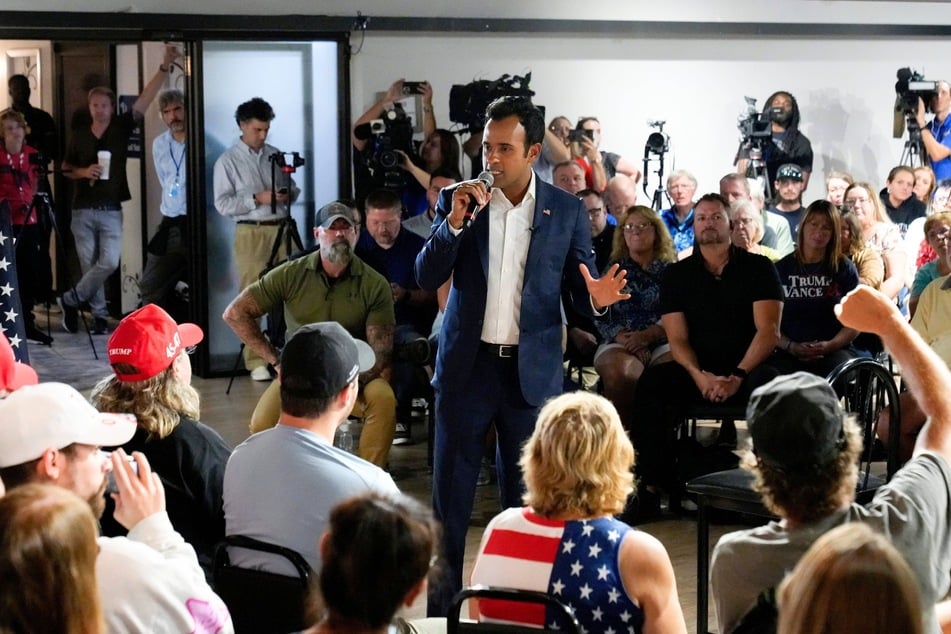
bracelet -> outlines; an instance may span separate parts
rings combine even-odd
[[[748,372],[740,367],[738,366],[731,371],[730,376],[735,376],[740,378],[744,380],[748,378]]]
[[[166,73],[170,72],[171,68],[169,65],[164,64],[160,64],[159,68],[160,72],[162,72]]]

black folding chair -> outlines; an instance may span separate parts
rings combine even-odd
[[[478,585],[461,590],[452,600],[447,616],[447,634],[537,634],[541,632],[566,632],[570,634],[580,634],[581,630],[573,611],[555,598],[543,592]],[[460,618],[461,608],[464,602],[473,599],[492,599],[519,602],[543,606],[552,610],[556,629],[549,629],[550,623],[543,629],[519,625],[483,622]]]

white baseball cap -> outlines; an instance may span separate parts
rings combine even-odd
[[[133,437],[137,426],[135,417],[129,414],[100,413],[75,389],[66,384],[51,382],[21,388],[0,401],[0,468],[22,464],[38,458],[48,449],[61,449],[74,443],[98,446],[117,446],[125,443]]]

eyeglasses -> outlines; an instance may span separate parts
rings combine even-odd
[[[598,216],[602,214],[603,212],[603,207],[596,207],[587,210],[589,217],[593,218]]]
[[[754,220],[751,218],[733,218],[733,224],[739,226],[746,226],[754,223]]]
[[[184,348],[184,352],[188,355],[193,355],[196,351],[198,346],[196,345],[191,345],[193,346],[188,346]]]
[[[951,235],[951,229],[947,228],[942,229],[929,231],[927,234],[927,238],[930,240],[948,240]]]
[[[850,198],[845,200],[844,204],[849,206],[853,206],[856,204],[860,203],[863,205],[868,204],[872,201],[866,197],[862,197],[860,198]]]
[[[644,221],[646,222],[642,222],[634,224],[625,224],[622,228],[625,233],[638,233],[644,231],[648,228],[653,227],[652,223]]]

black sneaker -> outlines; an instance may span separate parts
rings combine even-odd
[[[28,341],[47,346],[51,345],[53,343],[54,339],[39,329],[33,324],[28,324],[26,328],[26,334]]]
[[[77,308],[66,303],[64,297],[59,297],[57,300],[61,309],[63,317],[62,324],[65,331],[69,333],[74,333],[78,331],[78,323],[79,317]]]
[[[110,331],[107,320],[104,318],[98,317],[94,317],[94,323],[93,328],[90,334],[97,335],[105,335],[110,333]]]

